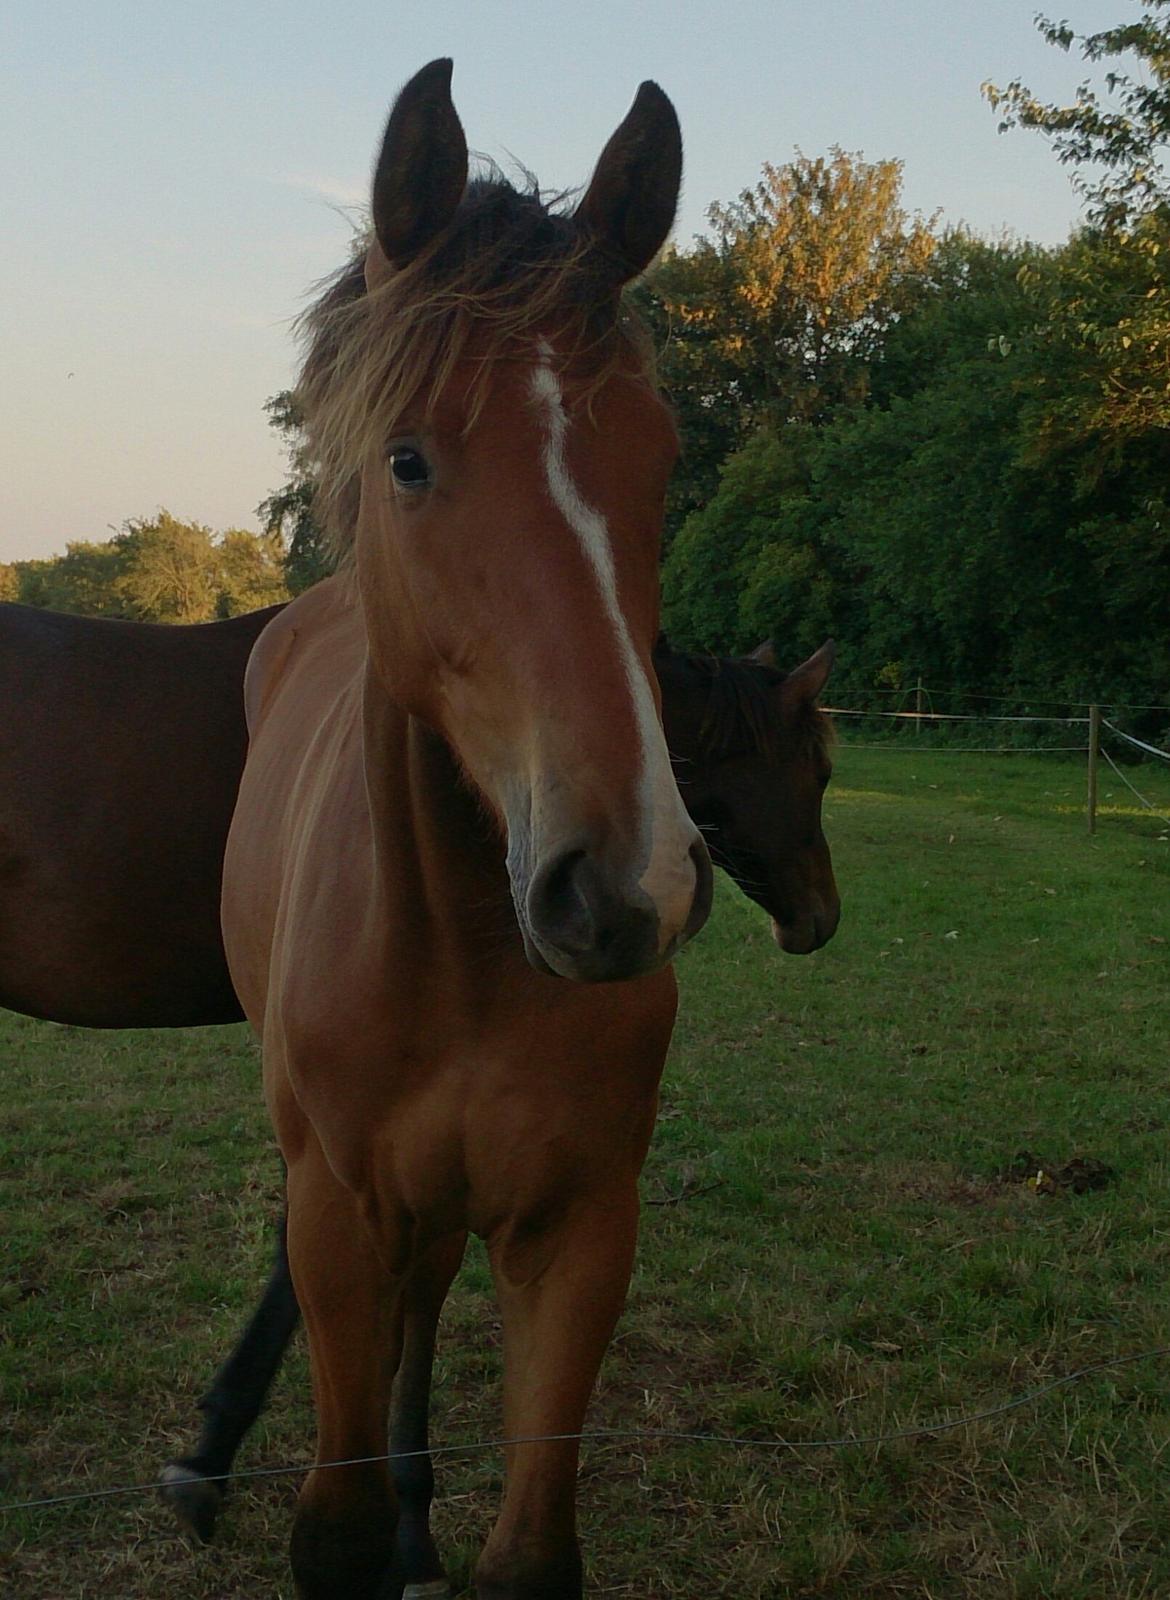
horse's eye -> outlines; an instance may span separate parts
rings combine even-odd
[[[419,450],[410,446],[394,446],[389,454],[391,472],[396,484],[405,489],[413,490],[425,487],[430,482],[430,471],[426,460]]]

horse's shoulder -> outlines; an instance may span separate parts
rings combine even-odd
[[[327,579],[288,604],[263,628],[250,653],[244,679],[244,701],[249,735],[254,736],[284,685],[320,650],[326,637],[345,624],[350,609],[336,579]]]

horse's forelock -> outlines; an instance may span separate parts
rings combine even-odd
[[[297,391],[319,484],[319,505],[333,543],[343,552],[353,539],[357,477],[365,460],[389,436],[406,406],[421,401],[425,410],[436,400],[474,339],[480,379],[471,389],[469,425],[474,422],[494,360],[515,354],[516,344],[539,329],[563,334],[585,380],[580,394],[587,400],[614,371],[634,364],[649,375],[653,363],[641,323],[613,288],[610,268],[558,200],[546,203],[534,185],[519,191],[494,171],[470,183],[453,221],[416,260],[368,289],[363,269],[366,240],[343,269],[328,281],[299,324],[307,348]]]

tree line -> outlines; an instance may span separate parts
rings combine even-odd
[[[85,615],[167,623],[198,623],[242,614],[290,598],[285,575],[286,554],[279,533],[230,529],[218,535],[205,525],[179,520],[163,509],[152,518],[132,518],[106,542],[70,541],[63,555],[0,565],[0,599]]]
[[[839,689],[905,686],[919,677],[960,690],[1165,704],[1170,697],[1170,310],[1165,273],[1170,253],[1170,185],[1161,165],[1170,131],[1170,0],[1150,0],[1138,20],[1082,37],[1042,18],[1037,23],[1052,45],[1109,67],[1100,96],[1086,83],[1071,106],[1045,106],[1021,83],[983,89],[1002,126],[1038,130],[1074,172],[1085,201],[1085,224],[1061,247],[981,238],[904,210],[900,164],[840,150],[765,168],[757,184],[709,212],[710,234],[669,251],[633,293],[656,338],[660,379],[673,405],[683,451],[668,496],[663,572],[663,624],[680,645],[721,653],[746,649],[771,634],[786,658],[800,659],[831,633],[840,643]],[[293,393],[269,401],[270,420],[289,446],[289,479],[259,507],[265,533],[220,535],[167,517],[132,523],[104,545],[71,545],[64,557],[0,569],[0,586],[29,603],[180,621],[233,613],[305,588],[329,570],[329,554],[313,515],[313,474]]]
[[[1085,37],[1039,18],[1046,39],[1110,69],[1100,96],[1086,83],[1071,106],[1045,106],[1020,83],[983,89],[1002,126],[1037,129],[1076,173],[1087,221],[1065,245],[1051,249],[906,223],[889,173],[836,154],[830,165],[800,162],[743,196],[740,207],[715,211],[716,240],[666,260],[656,283],[661,319],[672,327],[664,371],[687,379],[675,389],[683,435],[722,432],[717,450],[680,489],[664,569],[664,622],[679,643],[717,650],[746,649],[765,632],[777,632],[794,659],[832,633],[841,643],[840,689],[929,681],[962,690],[1167,704],[1170,692],[1170,190],[1162,163],[1170,130],[1170,0],[1153,0],[1137,21]],[[814,223],[802,236],[822,240],[814,270],[788,264],[792,220],[812,195]],[[718,281],[734,316],[706,318],[703,298]],[[754,374],[772,374],[763,395],[735,368],[747,350]],[[760,271],[773,248],[787,257],[782,276]],[[838,219],[871,218],[861,242]],[[690,381],[699,357],[717,383]]]

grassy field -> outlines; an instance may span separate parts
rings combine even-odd
[[[842,749],[826,812],[845,906],[838,939],[811,959],[784,958],[771,946],[764,917],[724,885],[710,928],[679,962],[684,1004],[643,1191],[648,1204],[629,1308],[604,1370],[590,1424],[807,1440],[888,1431],[987,1407],[1097,1360],[1170,1342],[1170,841],[1108,780],[1099,834],[1090,840],[1079,812],[1084,774],[1061,759]],[[103,1035],[0,1017],[0,1198],[5,1257],[0,1292],[0,1501],[144,1480],[193,1440],[194,1400],[238,1329],[264,1274],[279,1185],[246,1030]],[[1170,1360],[1154,1359],[1100,1373],[1010,1414],[939,1436],[833,1450],[637,1441],[585,1448],[580,1498],[591,1594],[663,1600],[987,1596],[1133,1600],[1170,1594]],[[153,1495],[0,1516],[0,1591],[23,1600],[292,1597],[284,1549],[298,1480],[289,1476],[237,1487],[214,1548],[189,1550]],[[499,1339],[483,1260],[474,1251],[452,1298],[441,1343],[435,1409],[437,1443],[497,1434]],[[436,1526],[463,1587],[499,1495],[500,1458],[444,1461]],[[312,1451],[304,1352],[300,1345],[240,1466],[300,1462]],[[1170,816],[1170,779],[1142,769],[1141,786]]]

